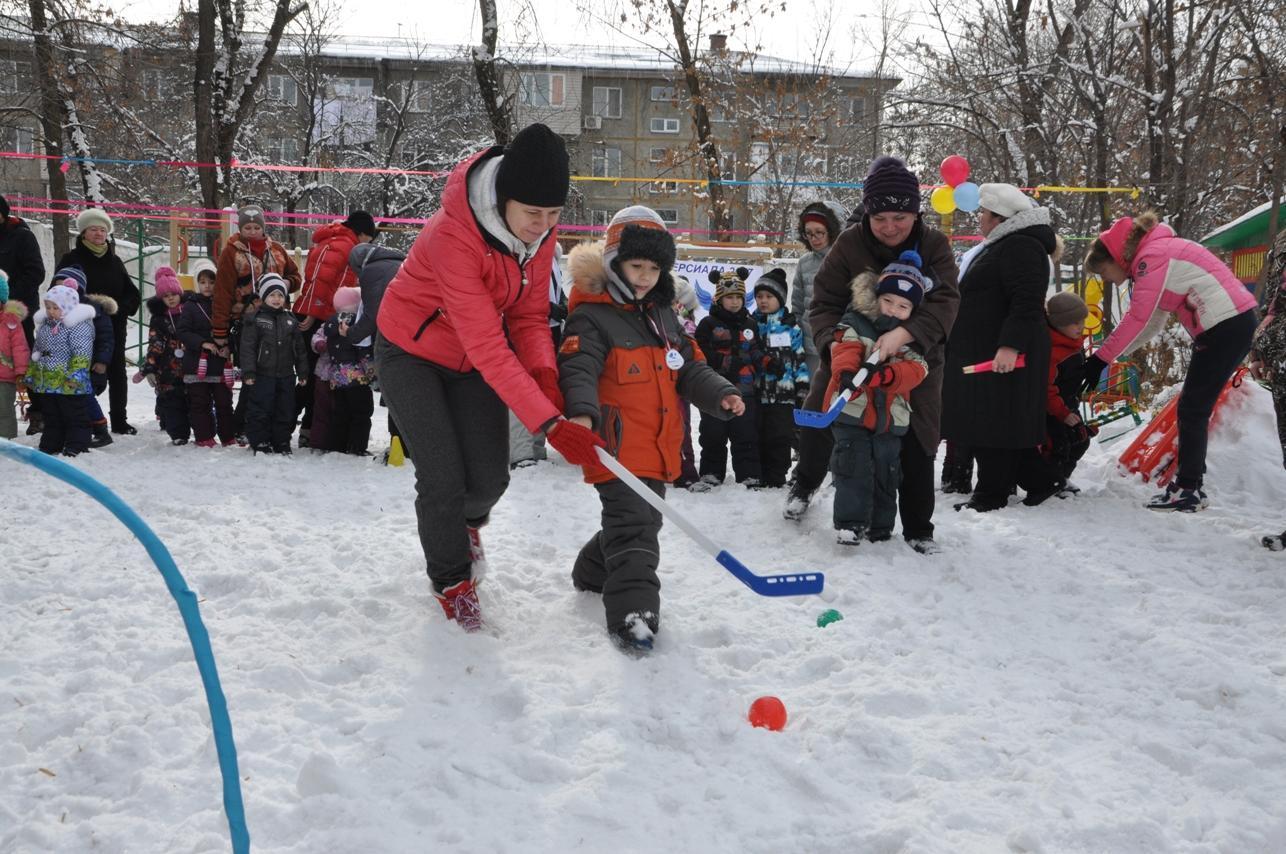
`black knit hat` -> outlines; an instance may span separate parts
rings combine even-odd
[[[888,212],[920,213],[921,199],[918,179],[899,158],[883,156],[874,161],[863,183],[863,204],[866,214],[872,215]]]
[[[774,268],[765,272],[757,279],[753,289],[755,295],[761,290],[766,290],[774,295],[782,306],[786,306],[788,290],[786,270],[780,268]]]
[[[565,205],[569,190],[570,173],[568,153],[563,139],[544,124],[536,123],[522,129],[505,148],[496,179],[496,190],[499,197],[538,207],[560,207]]]
[[[374,238],[378,235],[378,230],[371,214],[363,210],[357,210],[350,213],[342,224],[355,233],[361,235],[367,235]]]

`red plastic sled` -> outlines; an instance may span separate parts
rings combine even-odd
[[[1164,486],[1172,480],[1177,470],[1177,455],[1178,437],[1177,408],[1179,396],[1170,400],[1123,452],[1119,459],[1119,469],[1124,474],[1138,473],[1145,482],[1153,482],[1159,486]],[[1218,396],[1211,417],[1211,428],[1217,423],[1220,410],[1232,390],[1240,386],[1248,368],[1241,367],[1234,373]]]

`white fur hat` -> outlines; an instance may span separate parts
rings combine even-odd
[[[1009,218],[1023,211],[1031,209],[1034,205],[1033,200],[1014,185],[999,183],[985,183],[979,187],[980,207],[1005,218]]]
[[[82,232],[93,226],[103,226],[110,234],[113,228],[112,220],[104,210],[100,208],[87,208],[78,215],[76,222],[77,231]]]

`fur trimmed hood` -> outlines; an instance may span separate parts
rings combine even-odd
[[[101,294],[90,294],[83,296],[82,304],[91,303],[101,308],[107,315],[112,316],[116,315],[118,311],[118,304],[116,300],[108,296]]]
[[[589,301],[602,302],[607,300],[620,304],[607,288],[608,272],[603,261],[605,241],[576,245],[567,256],[568,273],[573,283],[569,297],[569,312],[582,302]],[[644,300],[669,307],[674,301],[676,292],[671,272],[667,270],[662,272],[656,285]]]
[[[151,317],[155,318],[166,314],[169,310],[165,305],[162,297],[153,296],[148,298],[145,303],[149,311]],[[191,295],[189,291],[181,294],[180,304],[176,309],[181,311],[183,304],[189,300]]]
[[[19,321],[25,320],[28,314],[28,310],[25,304],[17,300],[11,299],[4,303],[0,310],[0,314],[14,317]]]
[[[851,299],[849,307],[856,311],[874,322],[879,316],[879,305],[876,290],[880,274],[875,272],[867,271],[860,274],[851,280],[850,287]]]
[[[797,219],[797,236],[806,251],[813,251],[804,233],[804,223],[803,219],[806,215],[815,214],[822,216],[826,221],[830,236],[829,244],[833,245],[843,229],[847,214],[839,203],[832,201],[820,201],[811,203],[804,207]]]
[[[93,306],[81,302],[62,319],[65,326],[74,326],[94,319],[96,312]],[[33,321],[37,328],[47,320],[47,314],[43,306],[34,316]]]

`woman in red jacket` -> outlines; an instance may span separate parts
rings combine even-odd
[[[384,398],[410,452],[416,471],[418,530],[435,596],[448,616],[470,632],[481,626],[476,584],[485,565],[478,531],[509,484],[507,408],[531,431],[544,431],[550,444],[574,465],[592,464],[602,440],[589,429],[565,419],[548,319],[548,287],[554,255],[556,225],[566,200],[570,175],[564,140],[540,123],[521,130],[507,147],[492,146],[458,165],[450,175],[439,208],[415,241],[405,262],[388,287],[378,312],[377,366]]]

